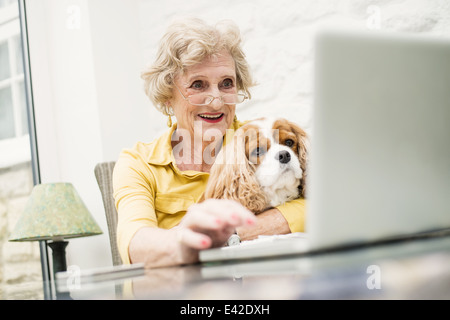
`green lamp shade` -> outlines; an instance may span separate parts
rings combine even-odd
[[[51,240],[80,237],[102,234],[101,230],[93,218],[75,189],[71,183],[51,183],[47,184],[40,184],[35,186],[29,198],[23,213],[19,219],[10,237],[9,241],[28,241]]]

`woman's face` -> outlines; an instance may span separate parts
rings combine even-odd
[[[186,71],[175,78],[175,84],[178,88],[173,87],[173,98],[169,101],[177,121],[177,128],[187,130],[192,136],[201,134],[203,138],[209,129],[218,129],[223,136],[232,123],[235,115],[235,105],[229,105],[222,103],[219,97],[226,94],[237,93],[235,65],[234,60],[228,52],[223,52],[215,57],[207,58],[198,64],[188,68]],[[207,94],[217,98],[212,101],[209,105],[199,106],[190,104],[180,93],[180,91],[186,97],[201,93]]]

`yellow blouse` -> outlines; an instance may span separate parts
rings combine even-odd
[[[115,203],[118,213],[117,242],[119,250],[123,263],[130,264],[128,249],[131,239],[138,230],[143,227],[158,227],[168,229],[177,225],[185,214],[188,207],[200,199],[206,187],[210,173],[195,171],[180,171],[177,166],[172,152],[171,137],[176,128],[176,122],[167,132],[152,142],[148,143],[138,142],[132,149],[123,149],[115,166],[113,176],[113,183]],[[304,199],[297,199],[277,207],[286,219],[292,232],[304,232],[305,206],[306,202]],[[232,126],[232,130],[227,130],[224,144],[228,141],[236,129],[245,124],[236,120]]]

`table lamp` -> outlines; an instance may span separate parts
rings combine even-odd
[[[9,241],[30,241],[51,240],[48,244],[52,250],[53,262],[53,274],[67,269],[66,260],[65,249],[68,243],[65,239],[103,234],[101,230],[93,218],[75,189],[71,183],[49,183],[47,184],[39,184],[34,187],[23,212],[16,225],[10,237]]]

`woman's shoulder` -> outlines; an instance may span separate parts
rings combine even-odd
[[[137,141],[133,146],[133,147],[122,150],[120,157],[126,156],[130,156],[134,158],[139,158],[148,163],[153,164],[168,164],[171,160],[171,145],[170,134],[169,130],[150,142]]]

